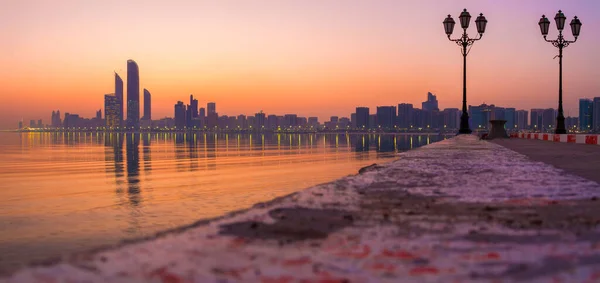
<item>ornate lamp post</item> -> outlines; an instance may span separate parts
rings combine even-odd
[[[469,118],[467,110],[466,93],[466,59],[471,47],[475,41],[480,40],[482,37],[486,27],[487,21],[483,14],[480,14],[475,21],[479,37],[477,38],[469,38],[467,31],[470,22],[471,16],[465,8],[459,17],[461,26],[463,33],[461,37],[457,39],[451,39],[455,23],[454,19],[449,15],[443,22],[445,31],[449,40],[454,42],[458,45],[462,47],[463,63],[463,99],[462,112],[459,133],[457,134],[469,134],[472,132],[469,126]]]
[[[579,35],[582,24],[580,20],[575,16],[570,24],[572,33],[575,39],[572,41],[565,40],[562,32],[564,28],[566,19],[565,15],[559,10],[554,19],[556,23],[559,34],[557,40],[548,40],[547,38],[550,22],[548,18],[543,15],[539,22],[540,29],[545,41],[552,43],[555,47],[559,48],[559,101],[557,123],[555,133],[558,134],[567,134],[564,121],[565,119],[563,111],[562,98],[562,66],[563,48],[569,47],[569,44],[576,42]]]

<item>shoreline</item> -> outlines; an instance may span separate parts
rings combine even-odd
[[[537,162],[499,145],[479,140],[473,136],[461,136],[400,154],[399,158],[384,165],[362,167],[357,174],[312,187],[212,219],[206,219],[152,236],[46,262],[44,266],[31,267],[14,272],[7,282],[31,281],[40,282],[41,278],[66,281],[70,280],[142,282],[152,280],[259,282],[267,280],[319,280],[396,282],[401,279],[409,281],[508,280],[544,281],[558,279],[565,281],[579,281],[591,278],[600,270],[600,254],[599,205],[600,187],[598,183],[565,173],[549,165]],[[527,168],[527,174],[514,174],[523,168]]]

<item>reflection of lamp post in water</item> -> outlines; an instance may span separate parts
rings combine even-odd
[[[565,119],[563,111],[562,98],[562,58],[563,49],[569,46],[569,44],[576,42],[579,35],[582,24],[580,20],[575,16],[570,24],[573,36],[576,39],[572,41],[565,40],[562,31],[563,31],[566,19],[565,15],[559,10],[554,19],[556,23],[559,34],[557,40],[550,40],[546,39],[549,29],[550,21],[543,15],[539,22],[540,29],[543,36],[546,41],[552,43],[555,47],[559,48],[559,69],[559,102],[556,128],[555,133],[558,134],[567,134],[564,121]]]
[[[466,58],[470,50],[470,46],[472,46],[476,40],[480,40],[485,30],[487,22],[486,18],[481,14],[477,18],[475,22],[479,36],[478,38],[470,38],[466,32],[470,22],[471,16],[465,8],[459,17],[461,26],[463,33],[459,39],[451,39],[450,36],[452,35],[455,23],[454,19],[450,15],[443,21],[445,32],[448,37],[448,39],[456,43],[462,47],[463,63],[463,100],[462,111],[459,134],[469,134],[472,132],[469,126],[469,116],[467,112],[466,91]]]

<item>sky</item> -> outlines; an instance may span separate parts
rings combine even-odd
[[[126,61],[133,58],[140,67],[140,86],[152,92],[152,119],[173,115],[173,105],[179,100],[187,102],[191,93],[198,98],[200,105],[215,101],[219,115],[252,115],[261,110],[269,114],[297,113],[302,116],[318,116],[322,121],[333,115],[348,117],[358,105],[371,107],[411,103],[420,108],[428,92],[436,94],[441,108],[460,108],[462,97],[462,58],[459,47],[447,39],[441,23],[449,13],[457,20],[464,7],[473,15],[469,35],[476,36],[474,20],[480,12],[489,20],[483,39],[475,43],[468,57],[467,70],[468,105],[486,104],[522,109],[558,107],[558,85],[558,49],[543,40],[537,23],[543,13],[552,19],[560,8],[567,17],[567,25],[575,14],[584,22],[579,40],[565,49],[563,61],[565,115],[577,116],[579,98],[600,96],[599,66],[600,62],[600,1],[594,0],[412,0],[256,0],[172,1],[136,0],[121,1],[41,0],[4,0],[0,5],[0,129],[16,128],[18,120],[42,119],[49,124],[52,109],[92,117],[103,105],[104,94],[114,92],[114,70],[126,81]],[[552,20],[549,39],[557,38],[557,30]],[[457,23],[454,38],[462,31]],[[567,26],[566,38],[573,39]]]

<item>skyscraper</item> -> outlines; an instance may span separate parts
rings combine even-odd
[[[393,129],[395,125],[396,119],[396,111],[397,111],[395,106],[379,106],[381,107],[377,107],[377,124],[380,128],[385,129]]]
[[[114,93],[118,100],[119,105],[117,111],[118,109],[118,117],[119,121],[118,126],[119,127],[123,126],[124,116],[124,101],[123,92],[124,94],[123,85],[123,81],[119,75],[115,72],[115,91]]]
[[[143,92],[144,94],[144,114],[143,119],[146,120],[151,120],[151,95],[149,91],[148,90],[144,88]]]
[[[593,129],[593,103],[591,99],[580,99],[579,102],[579,126],[580,130],[585,131],[589,131]]]
[[[121,112],[119,108],[121,105],[120,100],[115,93],[111,93],[104,96],[105,125],[108,130],[116,128],[120,126],[120,116]]]
[[[139,74],[139,70],[138,66],[136,62],[131,59],[127,61],[127,123],[127,127],[139,129],[140,111],[140,93]]]
[[[402,103],[398,105],[398,115],[397,117],[398,121],[398,125],[400,128],[404,128],[409,129],[412,124],[413,110],[413,104]]]
[[[210,103],[207,103],[207,113],[208,115],[217,113],[216,110],[216,103],[212,102],[208,102]]]
[[[263,128],[265,126],[266,122],[265,120],[266,116],[261,110],[260,112],[255,114],[255,124],[254,126],[259,129]]]
[[[423,102],[422,105],[422,110],[429,111],[439,111],[438,102],[436,96],[430,92],[428,92],[427,101]]]
[[[523,130],[528,129],[528,111],[524,110],[517,110],[516,113],[516,119],[517,129],[519,130]]]
[[[192,118],[196,118],[199,116],[198,109],[198,100],[196,99],[194,99],[193,95],[190,94],[190,103]]]
[[[516,115],[516,109],[514,108],[505,108],[504,115],[504,120],[506,120],[505,128],[508,130],[517,130]]]
[[[183,102],[179,101],[175,104],[174,109],[175,123],[175,127],[178,129],[182,129],[187,126],[186,125],[186,107]]]
[[[543,109],[531,109],[530,112],[530,129],[535,130],[533,131],[537,130],[541,131],[543,128],[543,123],[542,119],[543,115]]]
[[[367,107],[356,107],[356,127],[360,129],[368,129],[369,127],[369,108]]]
[[[592,123],[592,128],[593,126],[595,132],[600,132],[600,97],[595,97],[593,100],[593,104]]]

